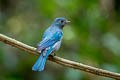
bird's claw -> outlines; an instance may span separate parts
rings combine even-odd
[[[56,53],[54,53],[53,56],[56,56]]]
[[[54,53],[53,54],[49,54],[54,57],[55,56],[57,55]]]

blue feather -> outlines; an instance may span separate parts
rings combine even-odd
[[[51,26],[47,29],[43,35],[42,41],[37,45],[37,49],[36,50],[37,52],[41,51],[41,54],[35,64],[33,65],[32,70],[37,71],[42,71],[44,69],[45,63],[47,59],[47,58],[51,53],[53,50],[54,52],[57,51],[60,47],[61,43],[63,34],[63,28],[66,23],[68,22],[70,21],[68,21],[64,18],[59,17],[61,18],[56,18]]]
[[[46,40],[43,39],[38,45],[37,51],[39,51],[48,47],[54,44],[62,39],[63,33],[61,32],[57,32],[53,34],[52,37],[45,39]]]
[[[33,65],[32,70],[35,71],[40,71],[44,70],[45,63],[47,59],[47,58],[52,51],[53,50],[52,45],[49,50],[46,52],[46,57],[45,55],[44,57],[42,52],[35,64]]]

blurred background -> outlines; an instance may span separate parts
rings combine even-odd
[[[69,20],[72,22],[65,27],[64,28],[64,35],[62,44],[60,49],[56,54],[61,57],[67,59],[83,63],[92,66],[97,67],[111,71],[116,72],[120,72],[120,0],[0,0],[0,33],[1,33],[20,41],[26,44],[36,47],[36,44],[40,41],[41,41],[44,30],[51,24],[56,17],[64,17]],[[98,76],[84,72],[74,69],[68,68],[52,62],[48,61],[47,62],[45,68],[46,69],[42,72],[35,72],[31,70],[33,65],[37,59],[38,57],[5,44],[1,42],[0,43],[0,80],[114,80],[112,79]]]

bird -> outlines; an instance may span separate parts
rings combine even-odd
[[[34,65],[33,64],[32,70],[35,71],[43,71],[44,69],[45,64],[48,56],[53,53],[54,56],[55,54],[55,52],[58,51],[61,45],[62,40],[63,36],[63,28],[66,24],[70,22],[71,21],[69,21],[62,17],[59,17],[55,19],[51,25],[51,26],[48,27],[45,31],[42,38],[42,41],[38,43],[36,51],[38,52],[42,52],[41,53],[38,59]]]

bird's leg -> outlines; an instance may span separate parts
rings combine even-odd
[[[56,56],[56,53],[54,51],[53,56]]]
[[[56,55],[55,51],[52,51],[51,55],[53,56],[57,56]]]

